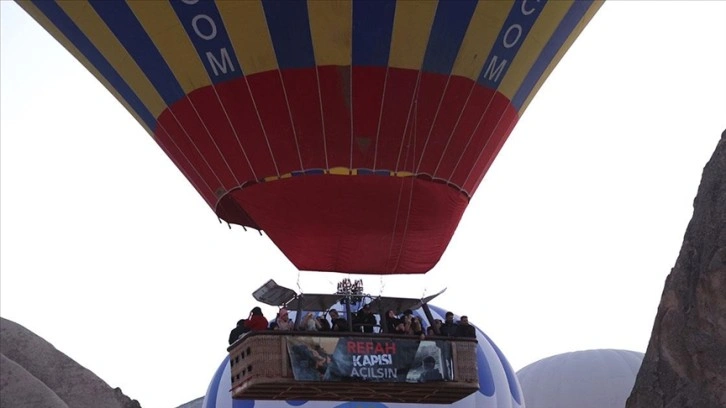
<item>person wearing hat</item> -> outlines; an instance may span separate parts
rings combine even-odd
[[[353,322],[353,328],[355,332],[373,333],[374,327],[378,324],[377,320],[375,316],[372,312],[369,304],[366,304],[355,314]]]
[[[288,314],[288,310],[285,308],[281,308],[278,314],[276,321],[276,325],[275,330],[293,330],[294,325],[294,321],[290,320]]]
[[[254,307],[251,311],[249,317],[244,322],[244,327],[252,331],[257,331],[266,330],[268,326],[268,320],[264,316],[260,307]]]

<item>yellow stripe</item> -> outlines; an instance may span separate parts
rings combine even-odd
[[[146,124],[136,113],[127,102],[106,79],[86,58],[61,31],[57,29],[55,25],[34,5],[30,1],[22,0],[17,3],[45,29],[65,48],[92,74],[105,86],[108,90],[128,111],[149,134],[153,137],[153,131]]]
[[[132,2],[127,3],[157,48],[186,94],[190,93],[196,89],[211,85],[211,81],[188,35],[184,30],[177,16],[169,2],[156,1]]]
[[[259,0],[246,0],[244,1],[223,1],[217,2],[218,9],[226,27],[235,27],[227,32],[245,76],[249,75],[279,69],[262,5]]]
[[[545,6],[511,64],[498,89],[504,95],[511,100],[527,74],[531,69],[542,50],[552,36],[557,27],[564,17],[572,5],[572,0],[567,1],[549,1]]]
[[[593,3],[568,38],[554,57],[524,102],[519,112],[520,118],[533,98],[537,93],[544,82],[561,59],[581,33],[603,4],[605,0],[598,0]]]
[[[309,17],[309,21],[316,65],[321,66],[329,65],[346,66],[351,65],[352,23],[352,5],[351,1],[331,0],[324,1],[314,0],[309,0],[307,4]]]
[[[389,62],[389,66],[393,67],[419,70],[423,62],[438,2],[434,1],[420,1],[398,0],[396,5]]]
[[[87,1],[68,1],[57,3],[59,5],[120,75],[151,113],[157,118],[167,107],[160,95],[133,59]]]
[[[335,167],[328,169],[328,174],[339,175],[350,175],[351,173],[351,169],[344,167]]]
[[[490,53],[510,11],[513,5],[514,0],[478,2],[452,70],[452,74],[469,78],[476,82],[486,59]]]

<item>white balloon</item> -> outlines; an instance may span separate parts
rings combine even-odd
[[[517,373],[528,408],[554,407],[563,408],[622,408],[633,387],[637,373],[642,363],[644,354],[633,351],[609,349],[598,349],[566,353],[553,356],[535,362],[521,369]]]

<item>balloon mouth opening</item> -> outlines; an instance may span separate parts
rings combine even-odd
[[[370,274],[414,274],[427,272],[438,262],[449,242],[470,199],[457,188],[453,188],[444,182],[430,182],[430,177],[365,176],[359,177],[328,175],[321,177],[289,177],[270,182],[250,184],[226,193],[217,204],[217,215],[226,222],[262,230],[299,270]]]
[[[263,229],[242,206],[238,201],[233,198],[234,193],[251,187],[275,181],[296,178],[300,176],[338,176],[342,175],[363,176],[385,176],[424,181],[446,186],[458,192],[469,202],[472,196],[458,185],[442,178],[438,178],[426,173],[414,174],[403,172],[397,173],[386,170],[350,169],[345,173],[337,169],[326,170],[322,169],[313,169],[305,171],[293,172],[287,175],[267,177],[257,180],[249,180],[236,187],[229,190],[220,189],[215,192],[219,198],[215,207],[215,212],[221,221],[262,231]]]

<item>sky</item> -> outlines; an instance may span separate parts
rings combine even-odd
[[[416,297],[448,289],[432,303],[468,317],[501,348],[515,370],[548,356],[571,351],[610,348],[645,352],[665,280],[678,255],[702,173],[726,124],[726,1],[612,1],[606,2],[535,97],[482,182],[438,266],[423,276],[362,277],[368,294]],[[0,316],[23,325],[146,408],[175,407],[203,395],[215,370],[225,357],[229,330],[257,304],[250,294],[269,279],[293,289],[317,293],[334,292],[336,283],[349,274],[298,272],[265,235],[219,223],[214,213],[131,115],[81,65],[13,2],[0,0]],[[274,317],[274,308],[264,307],[265,315]]]

